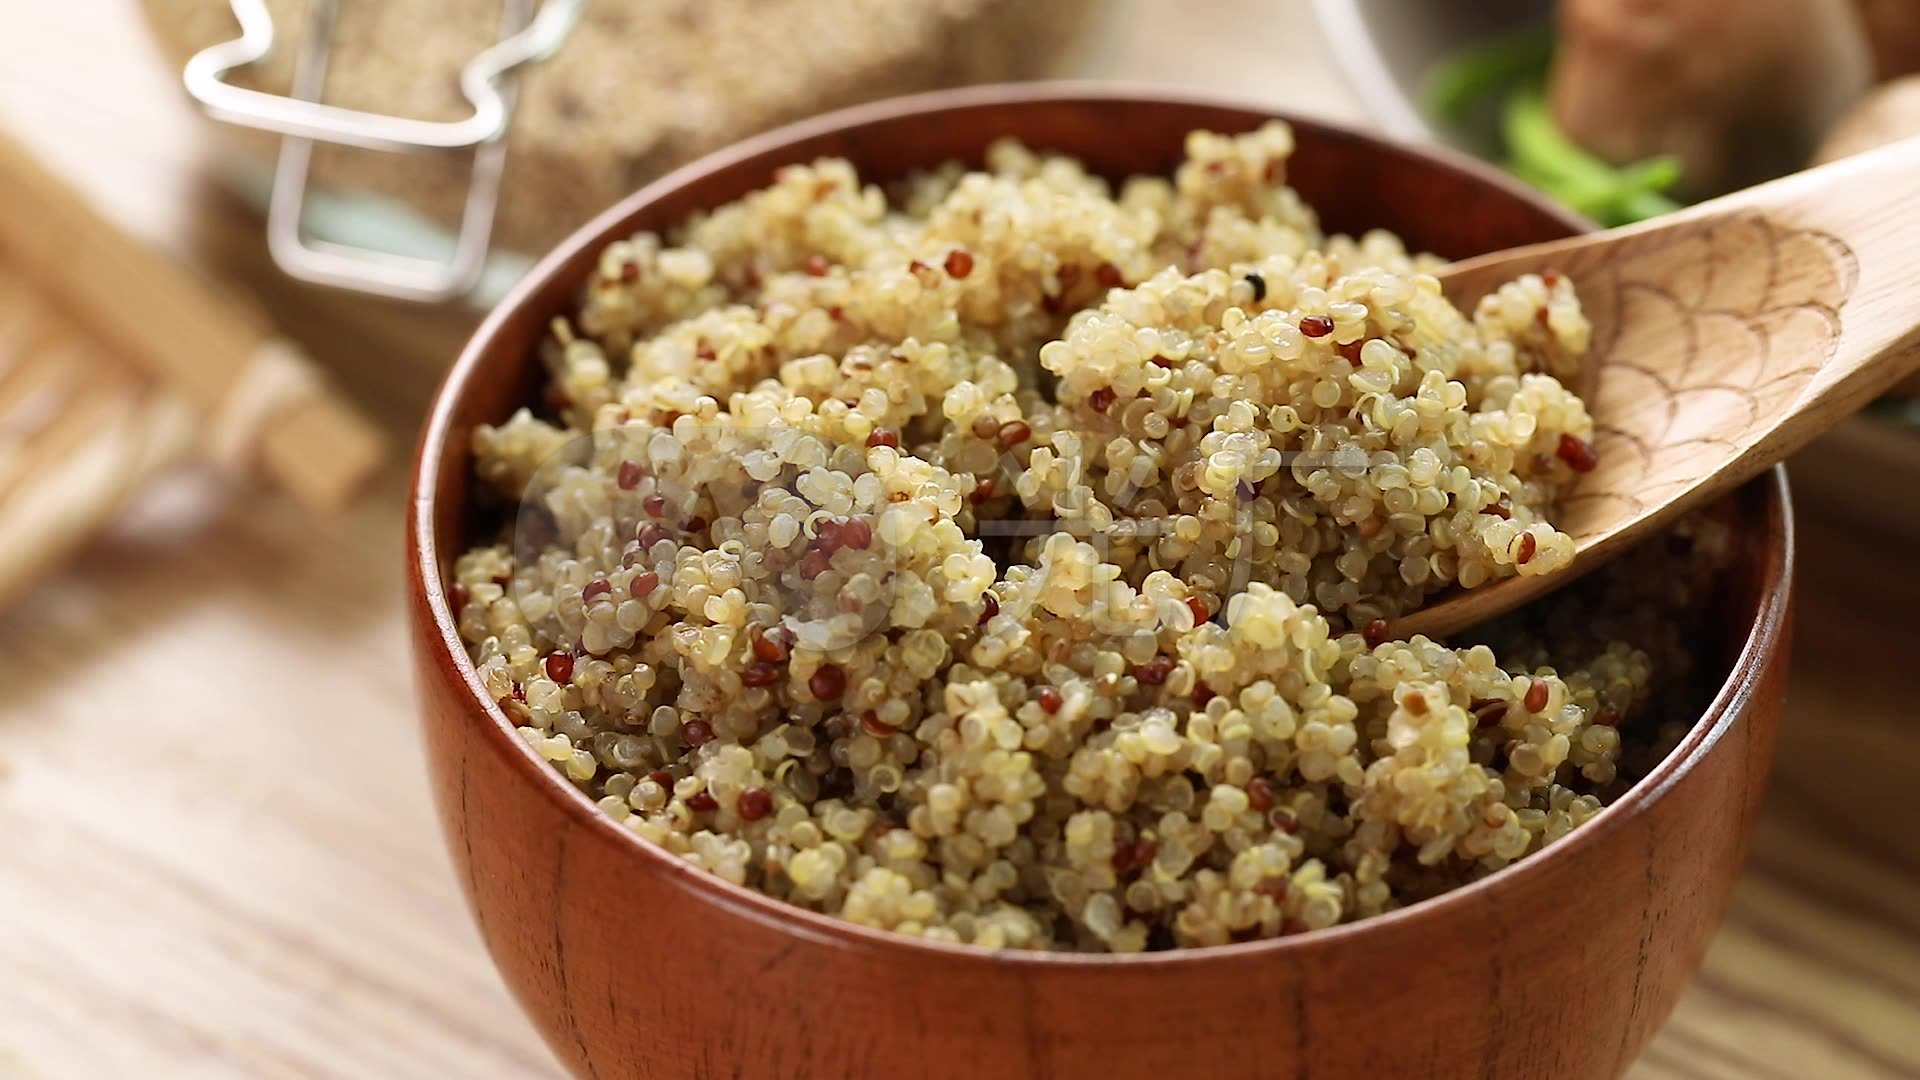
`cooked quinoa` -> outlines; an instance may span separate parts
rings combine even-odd
[[[1373,915],[1481,876],[1556,840],[1594,814],[1673,734],[1653,711],[1687,672],[1680,625],[1644,614],[1692,606],[1723,543],[1709,522],[1686,525],[1689,558],[1612,573],[1490,632],[1496,648],[1391,640],[1391,620],[1444,589],[1565,567],[1574,547],[1550,521],[1556,498],[1593,460],[1586,407],[1558,378],[1577,369],[1590,332],[1569,282],[1527,275],[1461,313],[1393,235],[1328,236],[1284,180],[1292,133],[1278,123],[1237,138],[1195,133],[1176,175],[1110,185],[1071,160],[1000,144],[981,173],[950,165],[883,192],[834,159],[781,170],[770,187],[691,221],[668,239],[645,233],[607,246],[575,312],[551,327],[546,406],[474,433],[477,470],[505,509],[497,541],[459,559],[454,603],[482,680],[528,743],[635,833],[719,875],[798,905],[894,931],[996,947],[1129,951],[1273,937]]]

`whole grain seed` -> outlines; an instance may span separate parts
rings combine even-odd
[[[855,550],[867,550],[871,544],[873,537],[872,527],[865,517],[857,517],[848,520],[840,530],[840,542],[842,546]]]
[[[1206,622],[1212,617],[1205,601],[1198,596],[1188,597],[1185,602],[1191,614],[1193,621],[1196,626]]]
[[[808,688],[813,697],[822,702],[838,700],[845,691],[847,683],[845,672],[837,665],[825,664],[818,669],[808,678]]]
[[[504,514],[498,535],[459,558],[449,593],[480,678],[530,745],[640,837],[715,874],[798,905],[876,927],[998,947],[1112,950],[1224,944],[1367,918],[1484,876],[1566,835],[1650,767],[1689,705],[1681,617],[1699,606],[1726,538],[1705,518],[1681,526],[1687,545],[1625,558],[1473,642],[1393,641],[1390,621],[1443,590],[1564,568],[1573,545],[1551,522],[1559,497],[1591,461],[1592,420],[1558,377],[1578,372],[1589,331],[1568,281],[1524,276],[1462,312],[1428,276],[1440,264],[1383,233],[1329,237],[1283,182],[1292,134],[1279,124],[1236,138],[1196,132],[1177,174],[1111,186],[1072,163],[1002,144],[983,173],[927,173],[894,205],[843,161],[787,167],[768,190],[699,216],[668,235],[632,236],[543,347],[556,414],[519,413],[472,436],[478,477],[536,514]]]
[[[1263,814],[1274,806],[1278,791],[1274,783],[1265,777],[1256,777],[1247,784],[1248,803],[1251,809]]]
[[[829,552],[817,548],[808,552],[800,561],[799,570],[803,578],[808,581],[812,581],[818,578],[831,567],[831,556]]]
[[[774,810],[774,802],[771,792],[763,787],[754,786],[742,789],[737,801],[737,812],[743,821],[750,823],[766,818]]]
[[[752,649],[756,658],[766,663],[775,664],[784,662],[788,659],[794,635],[784,627],[774,627],[754,635]]]
[[[1590,472],[1597,467],[1598,459],[1591,442],[1570,433],[1563,433],[1557,442],[1556,451],[1557,456],[1568,464],[1575,472],[1582,473]]]
[[[1540,713],[1545,710],[1549,702],[1551,689],[1547,682],[1541,679],[1536,679],[1531,682],[1524,696],[1523,703],[1528,712]]]

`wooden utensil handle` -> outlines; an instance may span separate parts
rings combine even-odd
[[[0,243],[14,259],[32,267],[38,280],[116,350],[214,416],[234,415],[227,402],[235,386],[268,378],[255,364],[286,364],[266,322],[246,307],[222,295],[171,260],[127,237],[5,135],[0,133]],[[246,440],[269,475],[302,501],[319,508],[338,506],[360,485],[383,455],[383,437],[357,413],[311,377],[294,393],[283,393],[272,409],[253,412]]]
[[[1834,163],[1789,176],[1678,214],[1660,224],[1673,230],[1756,218],[1770,226],[1773,237],[1806,236],[1825,249],[1832,262],[1824,267],[1811,257],[1790,265],[1795,252],[1775,243],[1763,250],[1777,277],[1832,273],[1836,290],[1830,314],[1838,323],[1833,347],[1801,395],[1801,404],[1784,419],[1774,434],[1754,448],[1767,459],[1752,464],[1753,473],[1789,454],[1920,369],[1920,137],[1914,137]],[[1788,297],[1796,291],[1783,285],[1779,293]]]

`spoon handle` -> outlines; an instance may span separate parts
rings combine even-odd
[[[1784,308],[1804,304],[1834,323],[1826,350],[1774,358],[1767,375],[1790,379],[1797,369],[1810,373],[1792,405],[1748,447],[1739,471],[1746,476],[1756,475],[1828,430],[1920,367],[1920,138],[1911,138],[1876,150],[1793,175],[1682,211],[1663,226],[1681,236],[1684,230],[1765,227],[1768,242],[1756,245],[1751,256],[1765,261],[1773,300]]]

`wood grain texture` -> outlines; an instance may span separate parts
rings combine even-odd
[[[1556,574],[1508,578],[1475,590],[1454,590],[1423,610],[1396,620],[1396,633],[1445,636],[1557,589],[1683,515],[1764,471],[1837,426],[1920,367],[1920,312],[1910,299],[1920,275],[1920,234],[1904,227],[1912,191],[1920,188],[1920,139],[1914,139],[1748,189],[1631,227],[1548,241],[1455,264],[1440,273],[1450,295],[1465,306],[1524,273],[1562,275],[1574,285],[1594,326],[1580,386],[1594,420],[1596,467],[1576,479],[1554,520],[1576,543],[1575,565]]]
[[[578,1075],[851,1077],[885,1075],[911,1056],[917,1076],[1031,1078],[1302,1075],[1307,1076],[1607,1077],[1619,1074],[1664,1021],[1699,963],[1733,885],[1766,782],[1787,664],[1789,538],[1782,486],[1761,482],[1740,491],[1732,507],[1741,544],[1714,640],[1701,645],[1729,681],[1706,717],[1668,763],[1585,829],[1514,869],[1424,905],[1330,931],[1224,948],[1123,957],[998,953],[904,939],[794,909],[705,873],[633,837],[532,752],[484,691],[453,625],[443,587],[446,568],[465,547],[473,426],[503,420],[528,394],[539,367],[534,341],[579,291],[607,242],[716,206],[764,183],[781,166],[840,154],[876,183],[947,160],[978,162],[990,142],[1007,135],[1064,152],[1109,175],[1166,171],[1195,127],[1234,133],[1259,127],[1267,113],[1148,94],[1043,88],[949,93],[847,112],[750,141],[644,188],[563,244],[481,325],[435,401],[420,447],[408,529],[416,662],[438,808],[477,919],[505,978],[560,1058]],[[1401,233],[1416,247],[1454,254],[1566,233],[1570,223],[1534,195],[1472,163],[1422,155],[1296,118],[1289,181],[1334,229],[1369,223]],[[664,994],[633,987],[629,959],[675,951],[703,975]],[[848,1026],[844,1017],[855,1000],[887,1001],[887,1024]],[[742,986],[783,1008],[778,1019],[734,1007]],[[1581,987],[1580,994],[1542,996],[1542,982]]]
[[[467,915],[427,797],[404,650],[400,535],[404,486],[392,474],[346,519],[315,526],[290,508],[191,473],[146,490],[119,526],[0,617],[0,870],[0,1076],[38,1080],[104,1077],[559,1078],[563,1069],[505,990]],[[1920,713],[1884,665],[1920,653],[1920,578],[1882,573],[1911,543],[1838,511],[1803,516],[1798,645],[1773,783],[1727,916],[1692,987],[1628,1073],[1635,1078],[1890,1078],[1920,1073],[1920,835],[1911,828],[1910,792],[1920,787]],[[256,297],[403,440],[472,321],[465,314],[374,303],[283,282],[266,263],[260,224],[207,176],[207,134],[175,96],[173,75],[143,38],[132,0],[32,5],[13,0],[0,44],[0,120],[127,228]],[[1098,59],[1098,69],[1318,104],[1352,115],[1311,35],[1273,16],[1267,0],[1147,4]],[[630,986],[677,978],[670,958],[634,958],[626,969]],[[1582,989],[1537,982],[1533,994],[1548,1001]],[[863,990],[849,1010],[870,1019],[877,998]],[[637,990],[618,1007],[647,1008]],[[770,1010],[756,993],[741,1007]]]

